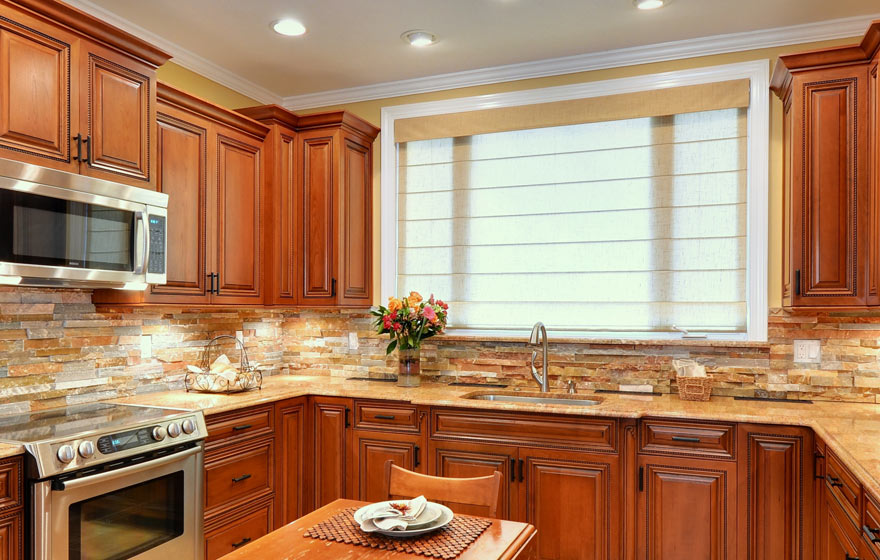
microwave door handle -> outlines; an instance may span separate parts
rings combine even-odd
[[[53,480],[51,488],[55,491],[65,491],[88,486],[108,481],[141,471],[148,470],[180,461],[194,455],[202,453],[201,445],[175,454],[122,468],[89,476],[64,481],[58,480]]]
[[[143,274],[147,268],[148,264],[149,229],[146,225],[146,219],[147,213],[144,211],[139,211],[135,213],[134,271],[135,274]]]

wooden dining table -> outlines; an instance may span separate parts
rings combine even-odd
[[[374,549],[362,546],[304,537],[305,532],[317,524],[348,508],[365,506],[368,502],[339,499],[300,518],[223,557],[223,560],[339,560],[343,559],[386,560],[428,560],[425,556],[394,551]],[[525,523],[493,519],[491,525],[455,560],[535,560],[537,556],[534,526]]]

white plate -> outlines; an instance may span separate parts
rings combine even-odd
[[[422,512],[415,521],[408,524],[408,527],[413,529],[425,526],[433,522],[441,516],[442,511],[437,503],[427,502]],[[390,500],[392,501],[377,502],[360,508],[357,513],[361,513],[361,519],[377,509],[387,508],[389,504],[405,502],[409,502],[409,500]]]
[[[411,525],[419,528],[412,529],[385,531],[378,528],[373,532],[387,536],[396,537],[413,537],[429,533],[445,526],[454,518],[453,512],[446,506],[428,501],[425,510],[419,518],[419,522]],[[386,504],[389,502],[382,502],[378,504],[370,504],[361,508],[354,513],[354,519],[359,525],[363,520],[365,513],[380,504]],[[426,516],[433,517],[433,521],[422,521]]]

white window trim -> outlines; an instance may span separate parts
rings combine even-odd
[[[382,301],[395,294],[397,288],[398,224],[398,165],[394,139],[394,128],[396,119],[586,98],[717,82],[746,78],[750,80],[750,107],[748,113],[749,145],[748,149],[747,286],[747,332],[736,334],[708,334],[708,340],[734,340],[767,341],[768,306],[767,301],[768,259],[769,125],[769,59],[746,62],[537,89],[384,107],[381,112],[380,237],[380,289]],[[680,339],[679,333],[619,333],[599,332],[579,333],[574,336],[586,338],[618,339],[627,338]],[[508,331],[473,331],[462,329],[455,331],[464,334],[510,336],[515,333]]]

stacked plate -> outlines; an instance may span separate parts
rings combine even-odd
[[[426,534],[446,526],[453,519],[454,515],[452,511],[444,505],[431,502],[427,502],[423,510],[414,520],[407,523],[406,529],[384,530],[375,526],[370,519],[371,514],[379,510],[386,510],[393,505],[397,506],[402,503],[407,504],[408,500],[394,500],[369,504],[357,510],[354,514],[354,519],[366,531],[393,537],[412,537]]]

